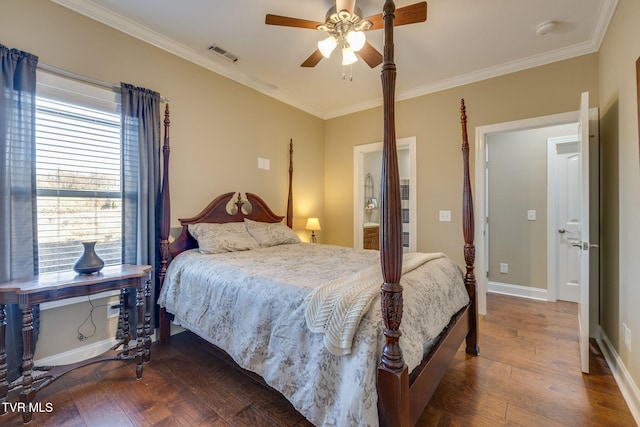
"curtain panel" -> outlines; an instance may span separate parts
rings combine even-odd
[[[121,83],[123,180],[123,263],[151,265],[155,271],[159,261],[159,224],[161,175],[160,170],[161,131],[160,98],[159,93],[125,83]],[[129,307],[135,308],[135,295],[129,295]],[[136,310],[131,309],[130,318],[136,324]],[[155,301],[155,295],[151,295],[151,301]],[[154,318],[158,316],[154,309]],[[151,323],[155,324],[155,318]]]
[[[35,128],[36,72],[38,57],[32,54],[0,45],[0,236],[0,282],[31,276],[37,273],[37,235],[35,153]],[[18,305],[6,305],[7,323],[6,341],[7,361],[7,381],[11,382],[21,376],[21,366],[23,349],[22,340],[22,316]],[[34,323],[32,346],[34,351],[38,335],[39,315],[39,306],[33,309]]]

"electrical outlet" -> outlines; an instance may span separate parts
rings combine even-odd
[[[107,319],[113,318],[119,316],[120,306],[120,304],[116,302],[112,303],[109,303],[107,307]]]
[[[623,340],[626,347],[628,351],[631,351],[631,333],[629,327],[624,323],[622,324],[623,328]]]
[[[500,273],[508,274],[508,264],[506,263],[500,263]]]

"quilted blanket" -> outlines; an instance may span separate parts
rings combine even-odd
[[[170,263],[158,303],[179,320],[180,324],[196,332],[227,352],[240,366],[258,374],[272,387],[281,393],[312,423],[319,426],[378,426],[376,372],[384,344],[383,325],[378,294],[371,301],[354,334],[350,353],[343,356],[332,355],[323,344],[323,334],[311,332],[305,324],[306,295],[329,282],[354,275],[369,268],[379,267],[379,252],[307,243],[299,243],[244,251],[202,255],[196,250],[181,253]],[[448,323],[452,315],[468,303],[461,270],[450,258],[442,257],[428,262],[402,276],[401,283],[404,289],[404,306],[401,344],[405,360],[411,371],[422,361],[425,344],[437,336]]]

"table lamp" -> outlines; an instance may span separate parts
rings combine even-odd
[[[305,228],[307,230],[311,230],[311,240],[309,240],[313,243],[316,243],[316,239],[315,232],[321,230],[321,229],[318,218],[308,218]]]

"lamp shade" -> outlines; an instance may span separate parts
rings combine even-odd
[[[306,224],[305,229],[308,230],[316,231],[321,230],[321,229],[318,218],[308,218]]]
[[[357,58],[355,52],[350,48],[352,47],[344,47],[342,50],[343,56],[342,61],[342,65],[350,65],[356,62]]]
[[[331,36],[327,38],[318,42],[318,48],[322,54],[325,58],[329,58],[331,54],[337,45],[337,41],[335,37]]]
[[[357,52],[363,48],[366,41],[366,38],[364,32],[358,31],[351,31],[347,34],[346,38],[349,44],[353,51]]]

